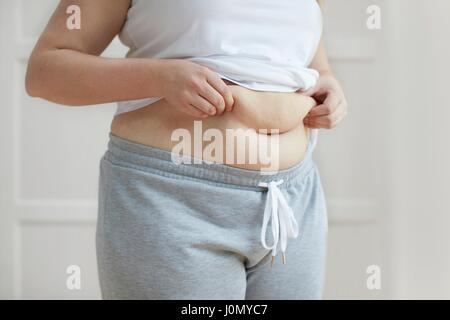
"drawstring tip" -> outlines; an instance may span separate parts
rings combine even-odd
[[[272,255],[271,264],[271,268],[274,264],[275,260],[275,256]]]
[[[286,264],[286,259],[284,251],[282,254],[282,258],[283,264]]]

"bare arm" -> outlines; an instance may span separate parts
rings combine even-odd
[[[321,39],[318,48],[314,57],[309,67],[318,71],[322,74],[331,72],[331,69],[328,60],[323,39]],[[316,0],[322,8],[323,4],[323,0]]]
[[[129,6],[131,0],[118,0],[114,1],[106,0],[62,0],[56,9],[47,26],[34,49],[29,61],[26,79],[26,88],[29,95],[40,97],[58,103],[69,105],[77,105],[94,104],[131,99],[137,99],[159,94],[157,72],[160,61],[145,59],[114,59],[98,57],[104,50],[121,29],[126,17]],[[69,30],[66,26],[66,8],[74,3],[81,8],[81,30]]]
[[[98,57],[123,27],[130,5],[130,0],[61,0],[36,46],[30,58],[26,78],[26,88],[29,95],[66,105],[84,105],[145,98],[150,97],[164,97],[171,105],[180,111],[196,117],[203,117],[222,113],[226,110],[231,111],[234,102],[230,90],[217,74],[205,67],[190,61],[181,59],[116,59]],[[69,5],[78,5],[81,10],[81,30],[69,30],[66,26],[66,10]]]
[[[324,44],[323,39],[321,39],[318,48],[314,57],[309,67],[318,71],[320,74],[331,73],[331,68],[329,64]]]

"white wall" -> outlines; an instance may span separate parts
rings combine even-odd
[[[386,261],[383,239],[384,189],[379,187],[382,182],[380,172],[386,167],[386,162],[379,150],[384,140],[382,132],[377,124],[381,118],[377,104],[379,90],[375,89],[379,66],[382,62],[378,54],[382,38],[380,32],[368,30],[366,26],[366,8],[373,2],[362,0],[325,1],[325,17],[324,36],[333,69],[345,89],[350,109],[347,119],[338,127],[329,131],[321,130],[316,156],[329,204],[330,224],[326,294],[326,298],[351,298],[366,299],[383,298],[387,294],[384,286],[379,290],[368,290],[366,284],[367,275],[366,270],[369,265],[376,265],[384,269]]]
[[[450,298],[450,153],[450,105],[448,97],[448,76],[450,69],[450,42],[448,42],[450,2],[445,0],[427,1],[398,0],[390,2],[385,30],[387,36],[386,49],[388,58],[385,70],[389,87],[385,101],[390,111],[386,118],[390,134],[388,142],[388,170],[389,210],[386,222],[388,227],[390,263],[389,279],[392,297],[413,298]]]
[[[374,205],[376,224],[354,226],[353,230],[345,227],[342,235],[330,241],[337,240],[329,253],[334,259],[329,265],[330,278],[334,280],[328,282],[328,297],[337,297],[411,299],[450,298],[450,172],[450,125],[450,104],[447,96],[450,65],[450,43],[448,39],[450,2],[443,0],[432,1],[416,0],[377,1],[335,1],[327,1],[327,11],[333,35],[354,34],[362,35],[367,43],[370,59],[345,59],[334,59],[333,64],[345,87],[350,100],[350,115],[342,127],[328,133],[329,139],[320,145],[320,165],[330,189],[351,184],[355,187],[349,189],[352,196],[369,193]],[[383,289],[376,295],[358,286],[352,286],[362,266],[354,267],[359,263],[370,260],[382,267]],[[361,27],[366,17],[363,8],[375,3],[381,8],[382,28],[378,31],[368,31]],[[329,38],[330,44],[339,51],[350,45]],[[372,77],[355,70],[355,65],[366,66]],[[331,269],[337,265],[344,268],[343,272],[336,272]],[[347,254],[336,257],[337,247]],[[344,237],[348,238],[347,247],[342,247]],[[344,130],[350,130],[345,136],[338,136]],[[330,158],[338,164],[330,167]],[[333,198],[340,191],[330,194]],[[335,151],[331,158],[330,149]],[[336,286],[336,279],[341,279]],[[353,268],[354,274],[348,271]]]

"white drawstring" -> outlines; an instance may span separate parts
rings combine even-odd
[[[282,192],[278,187],[280,185],[285,181],[280,180],[278,181],[272,181],[268,183],[260,182],[258,186],[267,188],[268,190],[267,198],[264,213],[262,230],[261,231],[261,240],[263,247],[269,250],[272,250],[272,264],[273,264],[277,251],[278,242],[279,240],[284,264],[286,263],[285,254],[288,238],[297,238],[298,234],[298,224],[294,216],[293,210],[289,206]],[[266,242],[266,235],[268,224],[270,220],[272,220],[271,224],[273,239],[273,244],[269,247]]]

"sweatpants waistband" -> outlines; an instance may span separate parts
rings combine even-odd
[[[114,164],[127,166],[152,173],[175,178],[184,179],[199,180],[211,183],[224,185],[228,187],[262,190],[264,189],[259,185],[276,181],[283,181],[281,188],[287,188],[292,184],[301,183],[311,171],[315,168],[315,164],[312,159],[312,152],[315,146],[317,138],[317,129],[311,129],[307,149],[303,159],[295,165],[289,168],[270,173],[254,170],[238,168],[223,164],[206,162],[194,163],[195,162],[176,164],[172,159],[173,154],[169,151],[137,143],[120,137],[112,133],[109,134],[108,150],[103,157]]]

